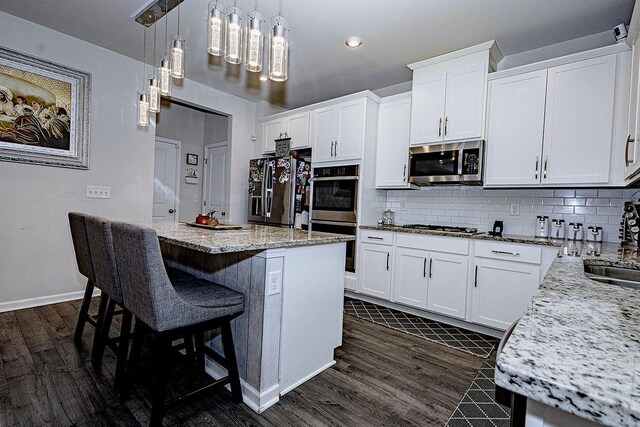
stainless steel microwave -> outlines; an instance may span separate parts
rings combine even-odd
[[[484,152],[484,140],[426,145],[411,147],[410,152],[409,182],[414,185],[425,186],[440,184],[482,185],[483,162]]]

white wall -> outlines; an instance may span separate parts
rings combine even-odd
[[[8,307],[2,303],[83,290],[84,283],[77,271],[66,213],[73,210],[102,215],[113,219],[144,220],[151,218],[154,139],[154,128],[142,131],[135,128],[135,93],[142,81],[142,68],[139,62],[96,46],[0,12],[0,36],[3,46],[91,73],[92,83],[90,134],[90,169],[85,171],[5,162],[0,162],[0,243],[0,309]],[[84,198],[86,185],[111,186],[112,196],[109,200],[88,199]]]

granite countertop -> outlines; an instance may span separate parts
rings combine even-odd
[[[619,265],[640,270],[640,261],[637,253],[620,253],[620,245],[603,243],[601,256],[562,257],[556,258],[497,360],[495,379],[498,385],[532,399],[599,423],[612,426],[636,426],[640,424],[640,290],[621,287],[588,279],[584,274],[584,264]]]
[[[469,234],[460,232],[442,231],[427,230],[421,229],[404,228],[400,226],[360,225],[361,229],[417,234],[451,237],[472,239],[477,240],[487,240],[503,242],[528,244],[561,247],[565,241],[550,239],[516,235],[504,235],[501,237],[495,237],[483,232],[476,234]]]
[[[248,251],[257,251],[269,249],[311,245],[330,244],[355,240],[355,236],[293,229],[270,226],[247,224],[243,225],[242,229],[230,230],[211,230],[189,226],[183,223],[173,222],[136,222],[136,224],[152,228],[157,232],[159,240],[180,246],[211,254]]]

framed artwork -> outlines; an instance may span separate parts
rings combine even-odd
[[[187,153],[186,161],[188,165],[198,165],[198,155],[195,154]]]
[[[0,48],[0,161],[7,161],[50,166],[84,169],[89,169],[89,128],[91,85],[91,74],[4,48]]]

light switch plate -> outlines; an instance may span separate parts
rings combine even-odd
[[[281,291],[282,271],[273,271],[268,273],[267,292],[267,296],[279,294]]]
[[[86,186],[86,191],[85,196],[86,198],[111,199],[111,187],[93,186]]]

